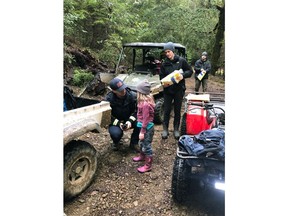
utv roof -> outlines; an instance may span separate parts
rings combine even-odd
[[[132,43],[127,43],[123,44],[123,47],[130,47],[135,48],[139,47],[152,48],[158,48],[163,49],[165,44],[167,43],[161,43],[145,42],[134,42]],[[175,48],[182,49],[186,49],[186,47],[178,43],[174,43]]]

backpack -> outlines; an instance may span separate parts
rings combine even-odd
[[[207,152],[215,153],[213,154],[218,158],[224,159],[225,157],[225,133],[223,130],[217,129],[211,129],[209,130],[205,130],[201,132],[195,136],[193,138],[188,135],[183,135],[180,137],[178,145],[183,149],[183,148],[187,151],[189,155],[199,156],[203,156],[205,157]]]

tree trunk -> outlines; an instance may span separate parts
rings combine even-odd
[[[222,8],[217,6],[217,8],[219,11],[219,21],[217,25],[217,29],[214,47],[213,46],[213,51],[212,55],[211,64],[212,69],[211,70],[211,74],[214,75],[220,66],[219,60],[221,51],[222,44],[224,41],[225,23],[225,6]]]

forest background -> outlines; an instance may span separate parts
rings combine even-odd
[[[1,160],[3,176],[0,180],[2,187],[1,194],[2,198],[1,215],[52,215],[62,215],[63,208],[61,176],[63,172],[62,166],[63,150],[62,142],[63,78],[63,9],[63,1],[55,0],[15,0],[2,2],[0,15],[1,31],[0,37],[1,81],[0,89],[2,102],[1,111]],[[283,215],[287,210],[286,199],[277,199],[279,195],[288,193],[286,169],[287,159],[286,142],[281,135],[286,134],[287,128],[284,124],[288,121],[287,115],[268,115],[271,107],[266,107],[264,102],[270,101],[277,102],[285,101],[287,81],[284,77],[275,81],[270,76],[279,69],[275,63],[286,59],[288,47],[287,14],[287,2],[282,0],[268,1],[243,1],[226,1],[225,10],[225,70],[226,122],[227,134],[226,139],[229,144],[227,148],[227,185],[229,189],[226,194],[226,215],[240,216],[245,215]],[[285,74],[285,69],[280,68],[280,72]],[[187,47],[189,52],[194,50]],[[193,55],[189,54],[189,61]]]
[[[187,59],[189,63],[194,64],[203,51],[207,51],[212,65],[212,73],[214,76],[219,67],[224,78],[225,72],[224,68],[225,64],[225,41],[224,37],[225,29],[225,0],[181,0],[177,1],[171,0],[90,0],[83,1],[73,0],[64,0],[64,69],[68,69],[67,65],[73,63],[75,60],[74,56],[69,52],[69,46],[73,45],[86,50],[96,58],[104,62],[110,68],[115,68],[123,42],[166,42],[170,41],[180,43],[186,47],[187,51]]]

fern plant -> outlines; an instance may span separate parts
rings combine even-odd
[[[80,87],[82,87],[86,85],[88,83],[93,80],[94,76],[91,72],[88,72],[84,70],[80,69],[75,69],[74,72],[73,81],[73,85]]]

